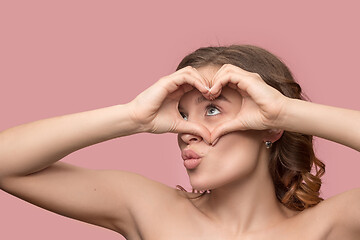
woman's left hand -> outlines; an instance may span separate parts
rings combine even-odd
[[[220,95],[223,87],[227,85],[228,86],[239,91],[243,98],[241,109],[235,118],[224,123],[214,129],[211,134],[211,142],[214,142],[218,138],[223,135],[233,131],[254,129],[255,130],[276,129],[281,128],[281,117],[288,99],[277,90],[265,83],[259,74],[246,71],[236,66],[229,64],[224,64],[218,71],[213,78],[211,84],[211,95],[214,99]]]

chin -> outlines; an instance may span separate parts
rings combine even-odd
[[[191,185],[193,189],[200,191],[212,190],[213,189],[218,188],[224,185],[228,182],[222,181],[219,179],[214,179],[214,177],[208,176],[202,176],[192,173],[190,174],[189,175],[190,185]],[[231,180],[227,179],[229,183],[229,180],[231,183]]]
[[[234,171],[235,170],[229,171],[226,168],[226,171],[219,171],[214,174],[204,174],[204,172],[201,173],[196,171],[188,173],[189,177],[190,183],[193,189],[201,191],[210,190],[223,187],[227,185],[231,185],[231,184],[236,182],[243,181],[251,176],[254,172],[256,165],[252,166],[248,166],[248,168],[242,168],[241,172],[240,170]]]
[[[189,175],[190,184],[194,190],[203,191],[211,189],[212,189],[210,184],[209,186],[209,183],[206,178],[202,178],[201,176],[195,174],[195,173],[191,173],[187,175]]]

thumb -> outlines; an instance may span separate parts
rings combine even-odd
[[[204,126],[201,124],[196,123],[192,122],[188,122],[184,120],[182,121],[180,121],[174,132],[179,133],[186,133],[198,136],[201,136],[206,143],[210,143],[210,138],[211,134],[209,130]]]

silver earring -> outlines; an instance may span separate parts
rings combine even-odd
[[[270,141],[266,141],[265,144],[267,149],[271,148],[272,146],[272,142]]]

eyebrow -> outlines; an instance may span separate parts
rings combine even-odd
[[[202,95],[197,98],[195,102],[197,105],[205,101],[209,101],[210,102],[214,101],[219,100],[225,101],[231,103],[228,99],[221,94],[215,99],[213,100],[212,101],[207,99],[203,96]],[[179,104],[178,109],[183,110],[184,108],[180,105]]]
[[[199,104],[205,101],[211,101],[205,98],[205,97],[201,95],[201,96],[198,97],[196,101],[196,104]],[[221,94],[217,97],[217,98],[212,101],[220,100],[228,102],[230,102],[228,99]]]

